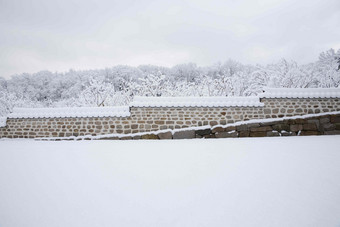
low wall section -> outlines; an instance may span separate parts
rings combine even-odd
[[[204,138],[226,138],[249,137],[265,137],[288,136],[298,136],[321,135],[340,135],[340,112],[335,112],[331,114],[311,114],[307,115],[272,119],[262,119],[238,122],[225,125],[209,126],[205,126],[197,128],[191,128],[184,130],[160,131],[152,133],[144,133],[140,135],[136,135],[132,134],[128,135],[95,137],[76,138],[86,140],[90,139],[109,140],[127,140],[150,139],[181,139]]]
[[[177,98],[175,103],[171,103],[172,98],[166,99],[152,98],[151,102],[146,101],[150,98],[143,98],[142,101],[133,103],[117,114],[115,109],[98,115],[82,111],[82,114],[66,114],[62,113],[55,117],[53,115],[53,109],[49,109],[46,113],[34,115],[24,114],[26,110],[21,109],[22,114],[14,112],[8,116],[5,127],[0,127],[0,138],[23,138],[56,137],[82,136],[89,135],[95,136],[109,134],[124,134],[155,131],[167,129],[176,129],[208,125],[212,126],[217,125],[224,125],[235,122],[256,119],[289,117],[314,113],[322,113],[327,112],[340,111],[340,93],[329,95],[324,92],[310,97],[301,97],[301,94],[297,95],[282,95],[282,92],[273,94],[269,92],[263,94],[259,97],[249,99],[245,98],[235,100],[224,97],[217,99],[207,99],[197,98],[189,103],[182,102]],[[73,113],[76,109],[66,111]],[[155,102],[155,99],[160,100],[160,103]],[[202,99],[204,103],[198,103]],[[180,100],[187,100],[185,97]]]

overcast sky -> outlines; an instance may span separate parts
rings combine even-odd
[[[7,78],[14,74],[44,70],[57,71],[67,71],[71,69],[90,69],[110,67],[120,64],[136,66],[143,64],[153,64],[167,66],[183,63],[193,62],[203,66],[230,59],[234,59],[243,63],[272,63],[282,58],[293,59],[302,64],[317,60],[319,53],[331,48],[340,49],[340,0],[266,0],[262,1],[250,0],[190,0],[153,1],[113,0],[104,1],[94,0],[0,0],[0,76]]]

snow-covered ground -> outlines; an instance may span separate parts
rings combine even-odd
[[[340,226],[340,136],[320,136],[316,137],[257,138],[202,140],[140,141],[71,141],[51,142],[24,140],[0,140],[0,226],[35,226],[158,226],[289,226]]]

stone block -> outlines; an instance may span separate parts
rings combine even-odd
[[[210,130],[212,129],[204,129],[200,130],[197,130],[196,129],[195,134],[202,136],[206,135],[210,135],[212,131]]]
[[[260,123],[260,126],[272,126],[272,125],[281,123],[283,121],[272,121],[268,122],[264,122]]]
[[[331,122],[330,121],[329,117],[321,117],[323,118],[319,118],[321,119],[319,120],[321,124],[327,123]]]
[[[290,125],[290,131],[295,132],[301,131],[303,129],[303,125],[299,124],[293,124],[295,125]]]
[[[264,131],[261,131],[253,132],[251,131],[249,135],[251,136],[249,137],[264,137],[268,134]]]
[[[237,130],[236,129],[236,127],[234,126],[231,126],[224,128],[224,131],[228,131],[226,132],[231,131]]]
[[[340,130],[340,123],[335,123],[336,129],[336,130]]]
[[[228,132],[224,131],[225,132],[217,132],[215,135],[216,138],[227,138],[238,137],[238,133],[236,131],[232,131]]]
[[[308,118],[307,123],[312,123],[313,125],[313,122],[316,126],[318,131],[319,129],[320,131],[320,121],[317,119],[309,119]]]
[[[258,123],[249,123],[251,124],[247,124],[248,129],[249,128],[260,127],[260,124]]]
[[[119,140],[119,137],[115,136],[114,137],[110,137],[100,138],[97,140]]]
[[[170,132],[163,132],[158,134],[159,139],[172,139],[172,133]]]
[[[245,124],[237,126],[236,125],[236,130],[239,131],[248,131],[248,126]]]
[[[209,134],[211,135],[206,135],[201,138],[216,138],[215,134]]]
[[[303,124],[303,130],[306,131],[317,131],[317,127],[315,123],[305,123],[307,124]]]
[[[195,130],[188,130],[186,131],[178,131],[173,134],[173,139],[188,139],[195,138]]]
[[[132,140],[132,137],[130,136],[124,136],[119,139],[121,140]]]
[[[271,131],[272,129],[272,127],[270,126],[264,126],[260,127],[250,128],[250,131],[253,132],[258,132]]]
[[[249,131],[239,131],[239,137],[249,137]]]
[[[280,135],[283,136],[291,136],[292,134],[292,132],[284,131],[284,130],[280,132]]]
[[[271,109],[266,108],[265,110],[264,108],[264,114],[271,114]]]
[[[144,134],[146,135],[142,135],[141,138],[142,139],[152,139],[150,140],[155,139],[157,139],[155,140],[159,139],[157,135],[153,134]]]
[[[284,123],[280,124],[276,124],[272,126],[272,129],[276,131],[281,131],[285,130],[283,131],[288,131],[290,130],[290,126],[288,124]]]
[[[267,131],[267,136],[269,137],[280,136],[280,133],[277,131]]]
[[[320,132],[316,131],[301,131],[299,135],[303,136],[314,135],[320,135]]]
[[[212,133],[220,132],[225,131],[225,128],[219,127],[214,128],[212,129]]]
[[[210,121],[209,125],[210,124],[212,126],[218,125],[218,122],[216,121]]]
[[[332,131],[336,129],[336,125],[334,124],[328,123],[326,123],[322,125],[324,131]]]
[[[295,119],[296,124],[303,124],[308,122],[304,119]]]
[[[331,131],[326,131],[325,130],[324,135],[340,135],[340,130],[335,130]]]
[[[330,118],[331,123],[340,123],[340,115],[331,115]]]

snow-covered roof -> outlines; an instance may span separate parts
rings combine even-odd
[[[5,127],[6,125],[7,117],[0,117],[0,127]]]
[[[133,102],[129,103],[131,107],[231,107],[229,106],[245,107],[249,106],[256,107],[263,106],[263,103],[260,102],[259,97],[254,96],[246,97],[187,97],[147,97],[135,96]]]
[[[264,98],[339,98],[340,96],[340,88],[265,88],[263,93],[259,94],[259,97]]]
[[[75,107],[53,108],[14,108],[12,113],[11,113],[6,117],[10,118],[54,118],[77,117],[125,117],[130,116],[129,106],[117,106],[113,107]]]

